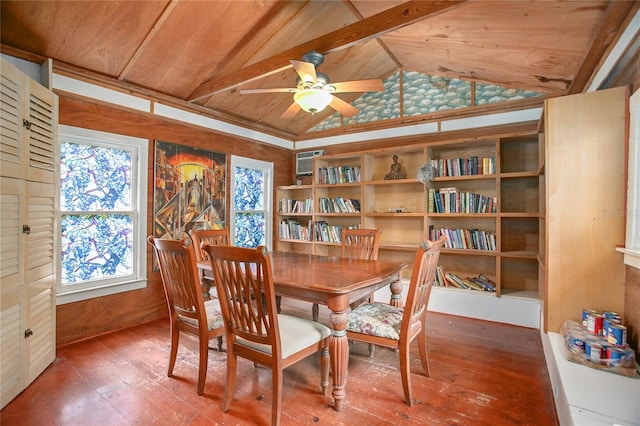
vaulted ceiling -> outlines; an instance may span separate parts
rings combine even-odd
[[[330,107],[313,117],[302,110],[289,119],[280,117],[293,101],[291,93],[240,94],[241,89],[295,87],[297,74],[290,62],[315,49],[326,56],[318,71],[328,75],[332,82],[388,78],[400,69],[539,92],[552,96],[581,92],[604,54],[639,3],[631,1],[380,1],[358,0],[305,1],[233,0],[201,1],[179,0],[135,1],[1,1],[1,52],[23,56],[52,58],[56,72],[138,93],[157,100],[204,112],[226,121],[294,138],[335,112]],[[342,93],[337,96],[349,103],[362,93]]]

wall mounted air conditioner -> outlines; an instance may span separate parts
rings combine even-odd
[[[296,175],[312,175],[313,169],[313,165],[312,161],[314,157],[316,157],[324,155],[324,150],[315,150],[317,151],[300,152],[296,154]]]

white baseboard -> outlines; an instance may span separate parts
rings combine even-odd
[[[490,321],[511,324],[536,329],[540,329],[540,303],[534,295],[529,293],[514,293],[498,297],[493,293],[470,290],[453,289],[444,287],[433,287],[428,307],[429,311]],[[384,288],[375,293],[375,300],[389,302],[390,292],[388,288]],[[403,296],[406,296],[408,282],[405,282]]]
[[[598,370],[582,365],[568,361],[563,354],[563,343],[561,335],[557,333],[545,333],[541,331],[541,337],[555,401],[559,421],[562,426],[635,426],[640,425],[640,377],[632,378]]]

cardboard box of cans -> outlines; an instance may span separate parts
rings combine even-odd
[[[594,368],[635,378],[638,374],[635,356],[635,352],[627,343],[627,330],[622,324],[620,316],[612,312],[599,312],[585,309],[582,313],[582,322],[566,320],[561,330],[565,345],[567,359]]]

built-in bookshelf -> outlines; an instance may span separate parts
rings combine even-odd
[[[379,258],[401,260],[411,263],[417,248],[424,239],[434,239],[445,233],[448,242],[440,254],[440,268],[443,274],[459,277],[461,283],[474,283],[465,288],[459,285],[461,291],[486,291],[496,295],[514,294],[537,299],[539,267],[541,201],[544,183],[543,172],[543,154],[537,134],[509,134],[480,139],[457,140],[420,145],[413,145],[315,157],[312,184],[277,188],[280,209],[277,216],[282,228],[276,244],[279,250],[337,256],[340,252],[340,231],[348,227],[376,228],[381,230]],[[425,166],[432,166],[433,178],[424,184],[416,178],[418,170]],[[288,208],[296,202],[311,199],[313,208],[302,212]],[[288,233],[288,224],[308,228],[312,235]],[[402,177],[391,173],[394,154],[398,156]],[[458,288],[449,280],[443,280],[443,285]],[[411,268],[405,268],[404,277],[410,277]],[[476,281],[481,277],[494,287]]]

